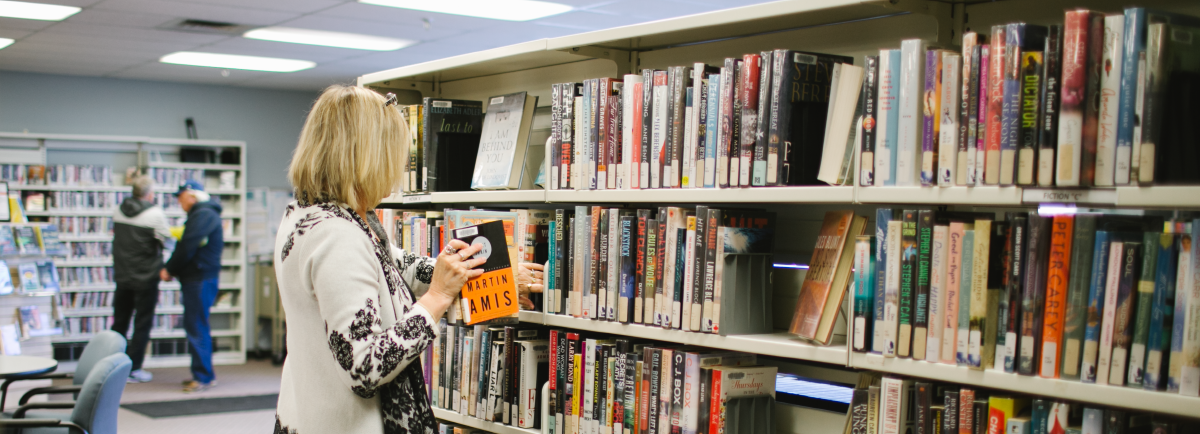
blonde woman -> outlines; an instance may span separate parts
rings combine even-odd
[[[467,279],[481,274],[482,259],[468,259],[479,250],[456,239],[434,259],[400,251],[389,242],[372,209],[399,184],[409,141],[407,124],[391,96],[387,99],[369,89],[335,85],[325,90],[315,103],[304,126],[288,172],[297,200],[288,206],[276,240],[275,267],[283,305],[288,317],[288,357],[284,365],[275,433],[433,433],[435,425],[418,358],[437,335],[436,322],[450,306]],[[518,267],[523,290],[540,290],[540,274]]]

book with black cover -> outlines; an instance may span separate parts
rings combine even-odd
[[[851,57],[776,49],[774,57],[771,99],[770,126],[767,139],[768,185],[822,185],[817,179],[823,146],[833,63],[854,64]],[[771,164],[773,157],[779,161],[775,168]],[[772,168],[777,170],[773,179],[770,172]]]
[[[424,98],[423,103],[424,122],[422,126],[423,154],[423,168],[426,173],[421,174],[421,188],[425,191],[470,191],[471,174],[474,170],[474,158],[461,158],[461,156],[477,155],[482,129],[483,117],[483,101],[458,100],[434,98]]]

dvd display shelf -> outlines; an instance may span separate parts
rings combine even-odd
[[[236,141],[200,140],[122,136],[64,135],[58,134],[0,133],[0,163],[35,165],[99,165],[112,167],[113,185],[10,184],[10,190],[18,195],[28,192],[131,192],[131,186],[123,185],[124,167],[191,170],[207,186],[206,190],[225,206],[221,218],[229,221],[231,233],[225,237],[226,251],[222,263],[221,291],[235,291],[232,306],[214,308],[211,313],[233,315],[230,329],[213,333],[214,337],[233,338],[236,342],[234,349],[213,360],[219,364],[244,363],[245,321],[243,289],[246,272],[246,248],[243,234],[245,218],[245,143]],[[116,208],[86,209],[66,209],[26,212],[27,217],[38,219],[53,217],[110,217]],[[60,259],[54,261],[59,268],[90,267],[112,267],[112,258]],[[235,157],[238,164],[181,162],[182,154],[199,154],[193,151],[214,156],[223,154]],[[59,240],[65,243],[112,242],[112,234],[76,234],[62,233]],[[189,359],[170,356],[160,358],[150,355],[145,364],[157,367],[188,366]],[[63,309],[63,317],[75,317],[111,315],[111,308],[90,309]],[[115,290],[115,284],[107,284],[62,287],[61,292],[107,292]],[[84,342],[90,336],[55,336],[53,343]],[[158,194],[171,194],[177,192],[178,186],[158,183],[153,190]],[[181,330],[167,333],[159,332],[151,333],[154,339],[184,337]],[[186,218],[186,213],[176,207],[163,212],[169,218]],[[179,282],[163,282],[159,290],[179,290]],[[220,177],[229,172],[234,172],[234,183],[220,183]],[[178,313],[168,308],[157,313]]]
[[[415,91],[426,97],[483,100],[495,95],[524,91],[539,97],[539,106],[550,106],[551,84],[601,77],[620,77],[625,74],[699,62],[717,65],[725,58],[779,48],[852,56],[859,65],[863,55],[878,54],[879,48],[898,48],[902,39],[920,38],[940,47],[958,48],[964,30],[987,31],[991,26],[1016,21],[1044,24],[1062,23],[1064,10],[1082,6],[1112,14],[1134,5],[1200,16],[1200,3],[1171,0],[1093,0],[1084,5],[1068,0],[1009,0],[989,2],[941,2],[921,0],[852,1],[848,0],[785,0],[507,46],[363,75],[357,84],[381,91]],[[447,204],[489,205],[520,204],[533,208],[555,208],[554,204],[738,204],[784,211],[796,204],[823,204],[846,207],[904,205],[923,208],[944,207],[996,209],[1053,207],[1200,210],[1200,186],[1132,186],[1101,188],[1047,188],[1008,186],[950,187],[877,187],[853,185],[721,189],[472,191],[389,197],[388,206]],[[966,386],[1031,394],[1062,400],[1195,418],[1200,398],[1122,387],[1092,385],[1068,380],[1033,377],[850,352],[843,343],[820,347],[777,334],[741,336],[720,336],[521,311],[521,321],[561,328],[744,351],[904,376],[956,383]],[[453,413],[437,410],[438,418],[486,430]],[[803,219],[808,242],[814,239],[821,220]]]

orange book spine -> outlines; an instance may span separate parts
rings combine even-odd
[[[1042,362],[1040,368],[1040,376],[1044,378],[1059,378],[1059,357],[1065,323],[1068,285],[1068,279],[1070,272],[1070,260],[1072,246],[1074,215],[1058,215],[1053,217],[1048,264],[1048,269],[1042,338]]]

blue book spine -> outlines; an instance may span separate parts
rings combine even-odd
[[[1136,100],[1136,92],[1139,69],[1137,60],[1140,52],[1145,50],[1146,10],[1142,8],[1127,8],[1124,12],[1125,21],[1122,56],[1124,60],[1121,66],[1116,137],[1117,155],[1129,155],[1132,149]]]
[[[1170,359],[1167,382],[1167,393],[1178,393],[1181,387],[1179,375],[1179,367],[1182,366],[1184,333],[1186,321],[1187,301],[1187,293],[1180,293],[1180,297],[1176,298],[1173,311],[1173,322],[1170,335]],[[1183,232],[1177,241],[1177,249],[1182,260],[1178,264],[1185,265],[1190,263],[1191,251],[1187,250],[1192,244],[1194,239],[1190,233]],[[1188,272],[1185,269],[1178,272]],[[1179,290],[1185,291],[1184,287]]]
[[[1160,234],[1155,274],[1155,285],[1147,345],[1146,368],[1142,386],[1147,390],[1158,390],[1161,384],[1163,352],[1167,349],[1170,343],[1166,338],[1170,332],[1172,314],[1171,305],[1174,299],[1177,261],[1175,246],[1175,235],[1170,233]]]
[[[1050,403],[1044,399],[1039,398],[1033,401],[1030,420],[1030,424],[1032,428],[1028,434],[1047,434],[1048,428],[1047,428],[1050,409]]]
[[[719,113],[719,99],[721,84],[721,74],[710,74],[708,77],[708,101],[707,118],[705,126],[705,163],[704,167],[703,184],[705,188],[716,188],[714,173],[716,164],[716,151],[718,135]]]
[[[556,233],[557,226],[555,221],[552,220],[548,222],[548,260],[546,267],[544,286],[544,290],[547,295],[543,297],[543,311],[547,313],[555,313],[550,307],[553,300],[552,294],[556,288],[556,277],[555,268],[559,260],[556,254],[557,250]]]
[[[1020,127],[1020,111],[1021,107],[1020,54],[1025,36],[1025,23],[1009,23],[1005,32],[1006,46],[1005,58],[1003,60],[1003,81],[1002,86],[1003,98],[1002,103],[1000,144],[1001,152],[1001,169],[1000,184],[1005,185],[1013,185],[1015,180],[1016,152]]]
[[[971,304],[970,289],[964,290],[960,289],[958,319],[958,327],[956,347],[956,364],[960,366],[969,366],[970,308]],[[964,231],[962,246],[962,269],[960,281],[965,288],[972,282],[972,271],[974,267],[968,265],[973,263],[974,240],[975,232],[972,228]]]
[[[892,220],[894,210],[880,207],[876,212],[875,257],[875,278],[873,282],[874,293],[873,300],[875,326],[873,330],[877,333],[872,342],[871,352],[882,353],[884,343],[882,338],[877,335],[882,329],[880,322],[884,317],[885,301],[887,257],[886,246],[888,222]]]
[[[1104,306],[1104,299],[1108,260],[1108,253],[1111,240],[1109,232],[1105,231],[1098,231],[1095,238],[1090,283],[1088,296],[1087,315],[1082,365],[1080,372],[1080,380],[1084,383],[1096,383],[1096,368],[1102,323],[1102,314]]]
[[[892,102],[891,109],[880,115],[886,115],[888,119],[888,128],[884,146],[890,151],[889,174],[885,185],[896,185],[897,172],[899,129],[899,116],[900,112],[899,103],[899,85],[901,74],[902,50],[888,50],[887,54],[890,58],[890,75],[892,81],[886,92]],[[881,93],[884,93],[881,85]]]

